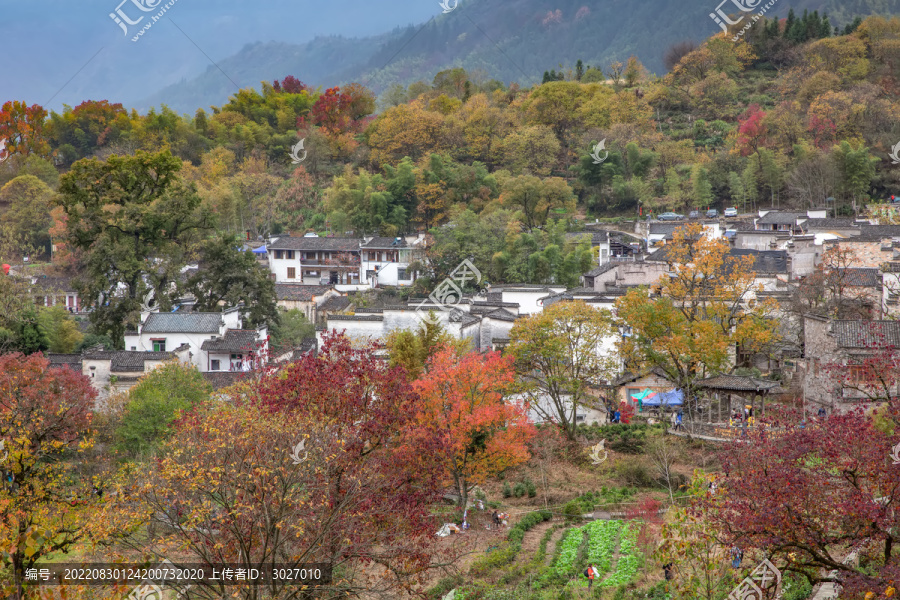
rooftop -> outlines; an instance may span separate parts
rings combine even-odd
[[[797,220],[805,220],[808,218],[806,212],[793,212],[769,211],[762,217],[761,217],[756,221],[757,225],[791,225],[795,224]]]
[[[779,387],[779,383],[775,381],[767,380],[746,376],[742,376],[727,374],[723,374],[696,382],[700,388],[737,391],[770,391]]]
[[[289,283],[276,283],[275,288],[277,299],[283,301],[296,301],[307,302],[312,301],[315,296],[321,296],[333,288],[333,286],[313,285],[308,285]]]
[[[209,351],[235,353],[243,352],[255,349],[264,342],[258,340],[258,332],[255,330],[240,330],[228,329],[223,337],[204,341],[201,346],[202,350]]]
[[[900,321],[864,321],[836,320],[832,322],[831,331],[837,341],[839,347],[846,348],[873,348],[900,347]]]
[[[384,249],[407,248],[408,244],[404,238],[400,237],[393,238],[389,237],[375,237],[360,246],[366,249]]]
[[[224,321],[221,313],[210,313],[192,312],[190,313],[151,313],[144,322],[141,332],[145,333],[218,333]]]
[[[341,252],[354,252],[359,251],[360,245],[360,240],[355,238],[319,237],[298,237],[285,236],[276,239],[270,242],[267,246],[268,251],[279,250],[326,251]]]
[[[170,352],[119,351],[87,351],[82,359],[89,360],[110,360],[111,364],[109,369],[113,372],[145,372],[144,361],[162,361],[174,358],[174,353]]]
[[[882,286],[882,282],[880,269],[876,268],[855,268],[850,268],[838,269],[841,282],[846,285],[858,287],[874,287],[879,288]]]

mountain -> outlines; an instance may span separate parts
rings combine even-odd
[[[407,85],[418,80],[430,81],[442,69],[461,66],[470,71],[481,71],[486,77],[528,85],[540,81],[544,71],[564,65],[569,68],[580,58],[588,65],[605,65],[616,59],[624,61],[634,53],[652,73],[663,74],[662,54],[673,43],[687,39],[701,40],[720,30],[709,16],[717,7],[716,0],[645,0],[639,4],[624,0],[461,0],[455,9],[421,24],[379,35],[359,38],[320,37],[301,45],[285,43],[252,44],[219,63],[225,73],[237,73],[241,80],[263,81],[293,75],[309,84],[331,86],[358,80],[380,93],[393,84]],[[141,108],[164,102],[181,111],[192,111],[201,106],[224,104],[234,88],[213,66],[197,78],[171,85],[141,102]],[[900,13],[900,0],[798,0],[791,5],[785,0],[779,0],[767,14],[785,16],[790,6],[800,15],[804,9],[827,11],[833,24],[842,26],[858,15]],[[728,0],[722,10],[738,12]]]

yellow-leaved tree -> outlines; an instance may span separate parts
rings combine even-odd
[[[733,256],[725,238],[708,238],[701,224],[691,224],[674,231],[673,241],[660,250],[669,267],[668,272],[651,288],[632,289],[615,304],[620,325],[628,329],[620,344],[620,351],[628,367],[635,371],[657,367],[663,371],[667,379],[684,392],[686,409],[690,415],[695,407],[697,381],[712,375],[733,370],[738,349],[745,353],[763,352],[776,342],[777,332],[772,316],[774,308],[771,302],[756,297],[762,286],[757,283],[753,256]]]

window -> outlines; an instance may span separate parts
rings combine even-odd
[[[284,254],[284,251],[282,250],[275,250],[275,259],[282,259]]]
[[[136,346],[131,346],[131,351],[135,351],[137,350]]]
[[[295,257],[295,251],[293,250],[290,250],[286,251],[286,258],[289,259],[294,259]]]
[[[402,268],[398,268],[398,279],[401,280],[406,280],[408,279],[407,274],[407,269]]]
[[[287,270],[287,278],[290,279],[295,279],[296,277],[296,268],[294,267],[288,267]]]
[[[211,361],[211,370],[214,371],[219,371],[220,369],[220,360],[216,359]]]
[[[154,352],[166,352],[166,339],[155,339],[151,340],[153,347]]]

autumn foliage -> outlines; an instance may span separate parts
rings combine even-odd
[[[461,354],[450,347],[433,356],[429,361],[428,371],[412,385],[422,398],[415,420],[411,441],[412,449],[421,445],[423,440],[432,440],[437,444],[433,454],[426,460],[436,462],[443,471],[444,480],[452,485],[460,499],[460,505],[465,507],[470,487],[475,484],[484,483],[488,478],[528,460],[527,443],[535,433],[524,405],[509,398],[514,376],[511,360],[493,352],[482,355],[474,352]]]

